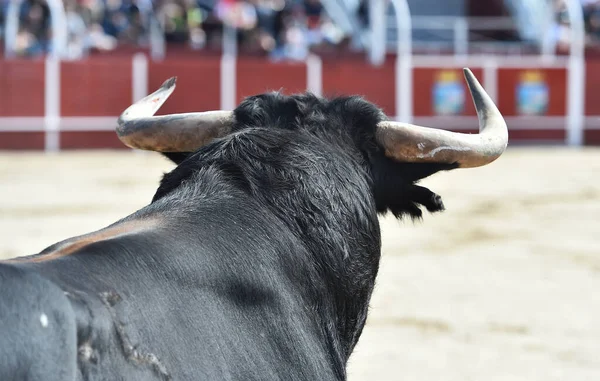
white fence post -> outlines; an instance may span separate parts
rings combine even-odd
[[[322,76],[322,61],[320,57],[314,54],[310,54],[307,59],[306,63],[307,67],[307,90],[312,93],[318,96],[322,96],[323,91]]]
[[[583,144],[584,132],[585,94],[585,28],[582,9],[579,0],[568,0],[566,3],[570,20],[571,32],[570,50],[568,74],[567,117],[567,131],[566,135],[567,144],[571,146],[579,146]]]
[[[233,110],[236,105],[236,72],[237,50],[237,35],[235,27],[224,25],[223,46],[223,54],[221,59],[220,96],[221,110]]]
[[[459,17],[454,20],[453,30],[454,34],[454,44],[455,56],[464,56],[468,54],[469,48],[469,41],[468,37],[469,31],[469,25],[467,20],[463,17]]]
[[[496,103],[498,103],[498,86],[497,82],[498,78],[498,64],[496,58],[491,58],[484,61],[483,72],[483,83],[485,87],[486,91],[492,100]]]
[[[412,25],[410,11],[406,0],[392,0],[392,3],[395,8],[398,35],[396,68],[395,75],[396,116],[399,120],[406,123],[411,123],[413,115],[413,104],[412,95],[413,91],[412,70]]]
[[[19,26],[19,14],[21,5],[24,0],[9,0],[7,11],[5,17],[4,34],[4,38],[5,58],[12,58],[15,56],[16,46],[16,42]]]
[[[132,61],[132,104],[138,101],[147,95],[148,95],[148,60],[145,54],[141,53],[134,54]]]
[[[62,0],[47,0],[46,2],[50,11],[50,20],[52,35],[52,44],[51,53],[57,57],[64,58],[67,52],[68,38],[68,31],[66,15],[63,2]]]
[[[44,92],[44,100],[45,110],[44,121],[45,143],[45,152],[56,152],[60,150],[60,106],[61,102],[60,75],[60,70],[61,64],[59,58],[52,56],[48,56],[45,61]]]
[[[387,2],[383,0],[371,0],[369,3],[369,13],[370,35],[370,46],[368,50],[369,60],[372,65],[378,66],[382,65],[385,60],[386,46],[386,8]]]

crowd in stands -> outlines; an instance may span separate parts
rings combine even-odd
[[[66,14],[67,34],[67,58],[78,59],[90,52],[111,51],[123,46],[149,47],[151,20],[159,26],[158,31],[169,46],[178,46],[197,51],[221,51],[224,25],[235,27],[238,43],[238,51],[266,55],[274,59],[304,60],[311,49],[339,49],[347,46],[351,37],[329,17],[320,0],[62,0]],[[51,48],[50,10],[46,0],[23,0],[18,14],[20,19],[15,48],[18,55],[33,57],[48,53]],[[552,36],[559,50],[568,50],[571,42],[571,33],[566,0],[540,0],[553,2],[556,17]],[[579,0],[584,14],[587,46],[600,47],[600,0]],[[0,41],[3,37],[9,0],[0,0]],[[357,0],[360,4],[357,18],[366,28],[368,21],[367,9],[369,0]]]
[[[589,47],[596,47],[600,46],[600,0],[579,0],[581,4],[585,26],[586,36],[585,44]],[[566,0],[552,0],[556,17],[554,28],[554,36],[558,49],[567,51],[571,43],[571,34],[570,19],[568,13],[568,8]]]
[[[320,0],[63,0],[66,13],[68,36],[68,57],[76,59],[83,56],[88,52],[109,51],[125,45],[148,46],[150,37],[150,19],[155,18],[166,41],[170,46],[179,45],[194,50],[222,49],[223,25],[233,26],[237,31],[239,50],[263,54],[280,59],[304,59],[313,46],[338,46],[347,42],[349,37],[327,15]],[[23,0],[20,12],[20,22],[16,44],[17,55],[25,56],[36,56],[47,53],[51,47],[50,11],[45,0]],[[0,25],[4,23],[8,6],[8,0],[0,0]],[[366,11],[367,0],[362,0],[361,10]]]

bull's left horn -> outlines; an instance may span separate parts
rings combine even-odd
[[[482,166],[490,163],[499,157],[506,149],[508,142],[508,131],[507,126],[499,110],[469,69],[465,68],[464,72],[475,106],[479,121],[479,134],[466,134],[390,121],[382,122],[378,124],[376,135],[377,140],[385,150],[386,156],[399,161],[417,163],[457,163],[459,167],[465,168]]]
[[[172,77],[163,83],[159,89],[128,107],[119,117],[116,131],[119,138],[124,144],[132,148],[164,152],[192,152],[214,139],[227,135],[231,130],[233,122],[233,111],[213,111],[153,116],[175,89],[176,77]]]

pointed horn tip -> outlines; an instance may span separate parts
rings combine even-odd
[[[476,77],[473,73],[471,69],[467,67],[464,67],[463,69],[463,73],[466,78],[471,79],[476,79]]]
[[[176,86],[177,76],[173,76],[165,81],[161,86],[161,88],[166,89],[171,89],[169,88]]]
[[[479,82],[476,77],[470,69],[465,67],[463,70],[464,76],[470,88],[473,88],[474,85],[480,85]]]

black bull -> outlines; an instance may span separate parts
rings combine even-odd
[[[326,100],[308,94],[289,96],[272,93],[247,98],[236,108],[233,132],[190,153],[165,153],[177,166],[163,178],[150,204],[100,231],[62,241],[37,254],[0,263],[0,381],[141,380],[345,380],[346,364],[363,329],[380,259],[381,240],[377,214],[391,212],[397,217],[421,218],[421,205],[431,212],[443,210],[442,198],[415,182],[437,172],[457,168],[457,163],[405,163],[388,159],[374,140],[375,126],[386,117],[377,107],[358,97],[344,97]]]

